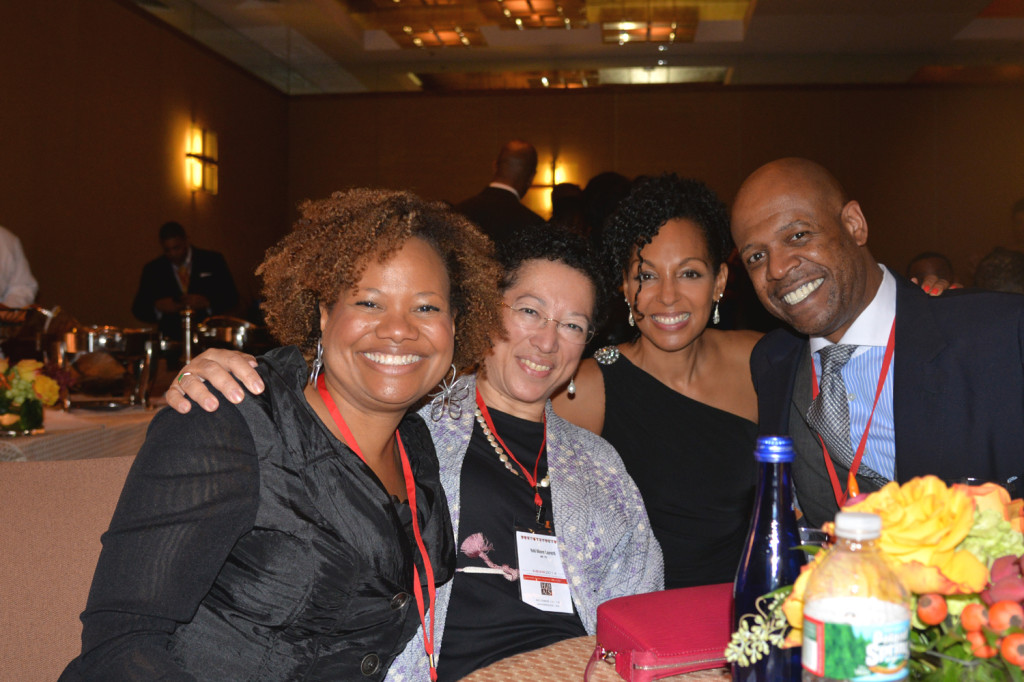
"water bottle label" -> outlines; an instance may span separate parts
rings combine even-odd
[[[802,662],[803,668],[820,678],[847,680],[854,682],[879,682],[905,679],[908,674],[907,666],[909,655],[909,620],[896,622],[855,624],[827,622],[810,617],[804,612]]]

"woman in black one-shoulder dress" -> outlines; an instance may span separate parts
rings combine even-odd
[[[725,262],[732,247],[727,210],[713,192],[702,183],[668,174],[639,180],[610,219],[605,232],[606,269],[620,279],[637,337],[629,342],[600,349],[592,359],[583,362],[574,380],[574,392],[562,392],[554,401],[556,411],[569,420],[602,435],[617,449],[641,493],[665,557],[666,588],[733,581],[745,536],[755,487],[754,449],[757,415],[756,399],[749,368],[749,355],[760,334],[755,332],[715,330],[718,302],[725,290],[728,268]]]

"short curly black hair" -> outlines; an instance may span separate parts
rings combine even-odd
[[[456,315],[454,363],[461,369],[476,365],[490,348],[490,337],[502,329],[498,283],[500,272],[490,240],[466,219],[441,202],[427,202],[409,192],[373,189],[351,189],[322,200],[304,202],[300,207],[301,217],[291,233],[269,249],[256,274],[263,276],[263,309],[269,330],[280,343],[297,345],[309,359],[321,337],[319,303],[333,305],[342,293],[356,287],[371,257],[385,259],[412,237],[420,237],[435,248],[448,269],[452,310]]]
[[[652,241],[667,221],[674,219],[686,219],[696,224],[702,231],[713,269],[716,273],[728,257],[733,247],[728,211],[725,205],[711,189],[698,180],[678,177],[674,172],[654,176],[642,177],[636,180],[628,196],[622,200],[608,221],[604,236],[602,258],[607,276],[620,282],[635,252],[643,262],[643,248]]]
[[[545,260],[562,263],[580,272],[593,284],[595,296],[594,306],[590,316],[592,325],[596,328],[600,323],[599,316],[603,311],[605,280],[598,260],[584,237],[564,227],[554,224],[542,224],[521,228],[509,239],[500,244],[497,249],[497,258],[503,269],[498,289],[503,292],[515,285],[520,270],[524,263],[534,260]]]

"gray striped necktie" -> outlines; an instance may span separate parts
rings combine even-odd
[[[854,455],[851,443],[850,430],[850,417],[847,390],[840,371],[849,360],[858,346],[850,344],[829,345],[819,351],[822,366],[818,397],[813,400],[807,412],[807,421],[822,439],[830,455],[849,470],[852,465]]]

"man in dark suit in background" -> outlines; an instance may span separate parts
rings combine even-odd
[[[901,481],[931,473],[949,482],[968,477],[1007,483],[1024,472],[1024,296],[958,290],[933,298],[875,261],[867,247],[868,227],[858,202],[849,200],[837,180],[821,166],[803,159],[783,159],[759,168],[742,184],[733,206],[732,231],[740,255],[764,307],[796,330],[780,329],[765,335],[752,352],[751,367],[758,395],[760,432],[792,435],[798,454],[793,469],[798,501],[810,524],[817,526],[833,517],[846,493],[849,469],[854,468],[861,493],[875,490],[889,480]],[[847,434],[842,439],[826,433],[834,427],[807,415],[820,378],[825,389],[821,359],[834,344],[849,345],[849,360],[842,366],[838,405],[846,401]]]
[[[520,203],[532,184],[537,165],[537,153],[532,145],[522,140],[512,140],[503,146],[494,165],[494,173],[491,183],[480,193],[456,205],[455,209],[475,223],[497,244],[511,236],[517,228],[545,222],[541,217]]]
[[[198,322],[211,315],[222,314],[232,309],[238,303],[238,293],[224,258],[220,253],[191,246],[183,228],[178,222],[169,222],[160,227],[159,238],[164,254],[145,265],[132,307],[133,316],[144,322],[157,322],[160,331],[165,338],[179,340],[183,338],[181,312],[187,307],[193,311],[193,320]]]

